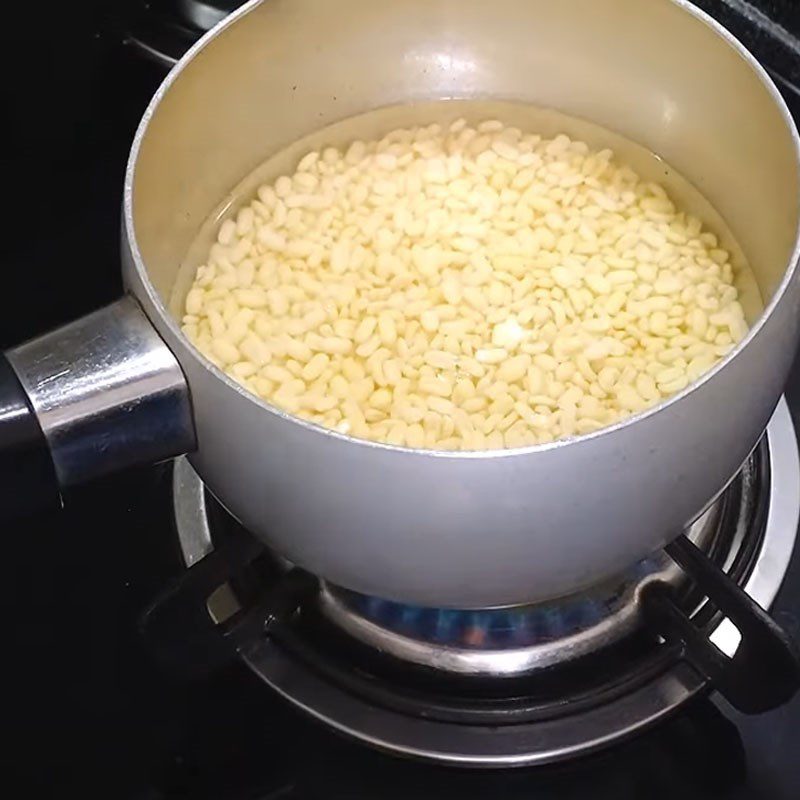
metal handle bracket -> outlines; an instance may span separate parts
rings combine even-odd
[[[125,297],[104,308],[10,350],[6,355],[26,392],[48,444],[58,482],[63,488],[136,464],[154,462],[193,450],[196,442],[188,387],[178,362],[133,298]]]

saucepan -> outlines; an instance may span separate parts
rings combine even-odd
[[[186,452],[208,488],[237,519],[278,554],[339,586],[395,600],[431,606],[469,608],[521,603],[561,595],[601,580],[673,540],[723,490],[760,438],[783,390],[798,338],[798,171],[800,140],[788,110],[767,74],[730,32],[683,0],[404,0],[266,0],[247,4],[211,31],[171,70],[147,109],[132,146],[123,195],[122,266],[127,295],[109,307],[9,351],[0,373],[3,483],[8,507],[27,504],[105,472]],[[694,183],[728,223],[753,268],[766,308],[739,346],[701,379],[660,405],[598,432],[551,444],[504,451],[436,452],[365,442],[293,417],[247,392],[200,354],[184,336],[168,306],[180,265],[198,229],[230,189],[273,152],[329,123],[381,106],[448,98],[496,98],[551,108],[601,125],[651,149]]]

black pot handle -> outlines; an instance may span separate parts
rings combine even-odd
[[[2,498],[0,502],[0,515],[9,518],[33,508],[43,510],[60,505],[60,493],[47,441],[26,392],[5,356],[0,352],[0,490]]]
[[[12,349],[2,356],[1,386],[3,414],[0,418],[0,477],[7,500],[0,509],[0,517],[9,510],[36,510],[46,498],[58,497],[58,491],[125,467],[159,461],[195,449],[195,436],[189,391],[179,364],[134,299],[126,297],[76,321]]]
[[[642,592],[643,610],[652,630],[669,642],[681,645],[685,659],[719,691],[732,706],[745,713],[758,713],[773,709],[787,702],[800,689],[800,655],[786,632],[741,588],[726,574],[709,560],[689,539],[682,535],[665,549],[674,561],[688,574],[703,593],[735,626],[741,634],[741,640],[733,657],[728,657],[717,648],[683,611],[671,586],[659,581],[649,584]]]

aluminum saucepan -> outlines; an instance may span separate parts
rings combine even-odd
[[[568,593],[612,574],[673,539],[719,494],[757,443],[782,392],[798,338],[798,133],[771,79],[742,45],[717,23],[683,0],[404,0],[269,0],[249,3],[210,32],[171,71],[148,107],[133,143],[124,186],[123,269],[128,297],[82,320],[7,353],[19,382],[6,373],[0,406],[6,465],[14,458],[13,500],[31,496],[31,486],[52,468],[62,488],[122,466],[191,451],[190,460],[209,488],[245,526],[280,555],[330,581],[353,590],[417,604],[467,608],[527,602]],[[651,410],[589,436],[520,450],[458,453],[415,450],[357,440],[297,419],[251,395],[204,358],[183,336],[167,305],[180,263],[204,220],[235,185],[272,152],[335,120],[393,103],[453,98],[502,98],[555,109],[606,127],[649,148],[690,179],[725,218],[750,262],[767,306],[745,340],[699,382]],[[50,462],[34,445],[42,433]]]

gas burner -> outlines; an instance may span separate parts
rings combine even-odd
[[[491,609],[461,610],[416,607],[358,594],[324,583],[319,598],[324,614],[356,639],[403,660],[461,674],[504,676],[517,675],[548,667],[595,652],[629,635],[640,624],[640,599],[643,589],[654,580],[680,587],[685,576],[663,550],[637,563],[623,574],[583,592],[540,604]],[[705,553],[724,566],[724,557],[740,551],[746,533],[759,527],[758,516],[763,510],[768,459],[765,443],[753,455],[731,485],[690,528],[686,536]]]
[[[186,460],[177,462],[174,475],[174,515],[185,562],[192,569],[152,608],[145,625],[158,629],[160,617],[174,617],[168,644],[186,627],[187,613],[222,632],[239,657],[272,689],[326,724],[374,746],[395,752],[453,764],[504,766],[552,762],[579,755],[620,740],[669,715],[702,690],[715,686],[743,710],[756,711],[787,700],[796,686],[795,664],[785,640],[764,638],[755,619],[761,613],[748,598],[769,609],[788,567],[800,514],[800,466],[795,435],[786,403],[781,401],[763,439],[738,476],[683,537],[611,581],[583,593],[533,606],[462,611],[419,608],[363,596],[326,584],[265,552],[210,496]],[[754,681],[751,671],[724,670],[722,654],[746,661],[755,652],[758,663],[776,666],[769,681]],[[199,649],[193,658],[207,661],[208,650]],[[736,625],[714,609],[723,606]]]

